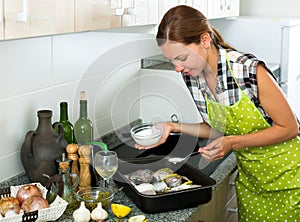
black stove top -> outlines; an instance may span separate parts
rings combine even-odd
[[[188,154],[192,152],[197,150],[201,146],[205,146],[210,140],[205,140],[183,134],[179,134],[175,135],[170,135],[167,141],[163,144],[155,148],[150,149],[146,150],[138,150],[134,148],[135,141],[131,140],[116,147],[113,150],[117,152],[119,159],[126,161],[127,160],[135,158],[148,157],[159,157],[163,158],[167,156],[176,157],[184,157]],[[208,176],[212,174],[217,167],[229,154],[221,160],[211,162],[203,161],[207,164],[201,164],[201,154],[190,157],[187,164],[199,170]]]

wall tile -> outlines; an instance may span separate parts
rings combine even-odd
[[[0,167],[6,167],[6,171],[0,173],[0,182],[20,173],[23,169],[20,160],[19,153],[26,134],[30,130],[35,130],[38,124],[37,111],[43,109],[51,109],[53,113],[52,122],[59,121],[59,103],[66,100],[69,105],[69,119],[74,124],[78,117],[79,109],[79,92],[86,89],[89,102],[89,116],[94,120],[96,136],[102,135],[139,117],[139,104],[131,101],[139,92],[139,83],[135,80],[139,74],[141,58],[155,55],[161,52],[156,45],[152,35],[148,35],[124,33],[89,33],[83,33],[9,41],[0,41],[0,73],[1,77],[0,88],[0,103],[1,111],[0,122],[1,128],[0,141],[5,145],[0,147]]]
[[[37,90],[42,89],[51,85],[51,37],[45,37],[43,38],[39,38],[5,41],[0,42],[0,65],[1,69],[0,94],[0,99],[6,98],[12,96]]]
[[[141,106],[140,117],[146,121],[170,121],[171,114],[176,114],[181,122],[190,123],[195,123],[202,121],[202,119],[192,98],[190,93],[185,85],[184,81],[182,79],[180,74],[173,71],[161,70],[141,69],[140,82],[141,91],[139,101],[140,99]]]

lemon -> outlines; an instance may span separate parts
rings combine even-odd
[[[114,214],[117,218],[123,218],[127,216],[131,211],[131,208],[127,206],[121,204],[117,204],[113,203],[112,205],[111,203],[111,209]]]
[[[137,216],[133,216],[129,218],[128,222],[147,222],[148,221],[145,216],[146,215],[135,215]]]

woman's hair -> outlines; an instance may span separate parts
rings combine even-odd
[[[208,32],[215,46],[220,45],[224,48],[229,49],[235,49],[228,44],[224,42],[222,35],[215,28],[210,25],[207,18],[199,11],[191,7],[183,5],[181,5],[170,9],[164,16],[158,28],[158,31],[156,36],[156,40],[159,46],[163,45],[167,40],[178,42],[183,44],[188,45],[192,43],[199,44],[200,42],[200,37],[203,33]]]

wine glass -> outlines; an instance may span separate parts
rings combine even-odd
[[[108,187],[108,182],[111,177],[115,174],[118,168],[118,158],[116,152],[112,151],[98,151],[95,155],[94,160],[95,168],[97,172],[104,180],[104,186],[107,187]]]

